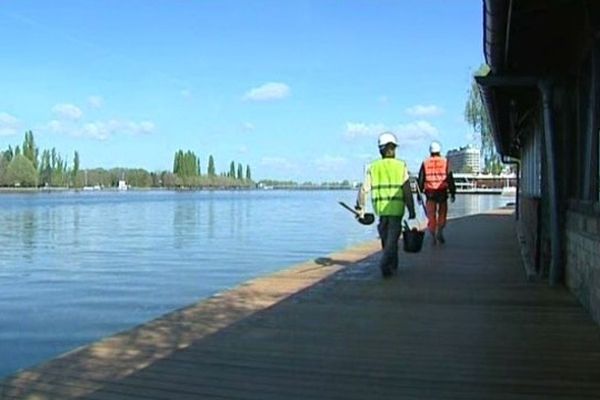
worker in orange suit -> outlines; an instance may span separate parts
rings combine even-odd
[[[430,144],[430,155],[422,164],[419,172],[418,183],[419,187],[426,197],[426,206],[428,221],[428,229],[431,235],[433,245],[445,243],[445,238],[443,232],[446,224],[448,205],[448,194],[454,203],[456,190],[454,181],[450,167],[447,159],[441,156],[441,146],[439,142],[435,141]],[[418,200],[422,203],[422,199],[418,195]]]

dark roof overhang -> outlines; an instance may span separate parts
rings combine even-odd
[[[534,77],[520,77],[496,76],[490,73],[486,76],[474,77],[479,86],[483,101],[487,110],[496,149],[501,155],[519,158],[519,149],[520,143],[519,128],[523,122],[523,116],[527,116],[531,108],[523,106],[536,101],[538,80]],[[525,109],[525,114],[521,111]]]
[[[483,41],[485,58],[490,70],[488,76],[476,78],[487,110],[497,151],[504,156],[519,157],[519,125],[524,116],[529,115],[539,97],[536,87],[539,80],[569,71],[579,58],[580,43],[585,41],[585,30],[582,26],[586,11],[584,2],[575,0],[484,0],[483,5],[484,36]],[[588,4],[588,9],[596,6]]]

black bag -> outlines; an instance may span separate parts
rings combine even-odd
[[[403,247],[405,252],[415,253],[420,252],[423,242],[425,234],[425,231],[420,231],[416,228],[409,229],[408,222],[404,221],[403,240]]]

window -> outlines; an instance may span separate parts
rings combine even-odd
[[[522,162],[521,181],[523,194],[530,197],[541,197],[541,133],[542,135],[541,128],[535,127],[525,139],[522,155]]]

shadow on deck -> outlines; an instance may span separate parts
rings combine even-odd
[[[114,350],[121,358],[109,354],[98,363],[97,350],[83,349],[4,381],[3,398],[60,399],[77,396],[88,399],[194,399],[201,398],[244,399],[562,399],[595,398],[600,392],[600,330],[565,288],[550,288],[540,283],[527,283],[520,259],[512,214],[502,211],[451,221],[447,230],[447,245],[435,247],[426,246],[420,254],[402,254],[399,274],[388,280],[381,279],[377,266],[378,253],[364,259],[378,248],[375,242],[279,273],[249,283],[237,297],[220,296],[140,327],[135,335],[145,335],[142,342],[131,332],[122,333],[123,343],[115,342]],[[193,322],[186,313],[195,315]]]

